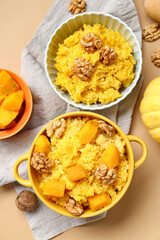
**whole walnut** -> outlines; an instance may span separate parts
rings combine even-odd
[[[33,192],[25,190],[21,192],[17,197],[15,202],[17,206],[20,209],[18,210],[25,211],[33,211],[38,205],[38,199],[36,195]]]

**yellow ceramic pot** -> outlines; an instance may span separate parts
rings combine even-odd
[[[95,212],[93,212],[89,209],[85,210],[84,213],[78,218],[82,218],[91,217],[100,214],[108,210],[114,206],[123,196],[127,190],[129,186],[132,179],[134,169],[135,169],[141,166],[141,165],[145,160],[147,156],[147,149],[146,145],[143,140],[135,136],[130,135],[126,135],[114,122],[103,116],[95,113],[87,112],[71,112],[73,113],[68,113],[55,118],[55,120],[57,120],[61,118],[73,117],[77,117],[81,116],[86,117],[101,119],[105,121],[114,127],[125,142],[126,143],[126,147],[127,157],[129,164],[128,175],[128,179],[125,186],[123,188],[117,195],[117,198],[108,206],[102,209]],[[41,135],[45,130],[45,125],[43,128],[38,134],[34,140],[30,149],[30,152],[23,155],[16,161],[13,171],[14,171],[14,175],[17,181],[21,184],[28,187],[32,187],[37,195],[43,203],[53,210],[61,214],[66,216],[73,217],[75,217],[66,211],[66,209],[49,200],[43,196],[42,191],[39,187],[39,183],[36,171],[32,168],[30,162],[34,146],[35,141],[39,135]],[[134,162],[134,157],[131,145],[130,142],[132,141],[136,142],[140,144],[143,150],[142,156],[141,157],[138,161]],[[18,169],[19,165],[24,161],[28,161],[28,170],[29,180],[25,180],[20,177],[18,173]]]

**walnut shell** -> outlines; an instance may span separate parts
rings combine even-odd
[[[38,203],[38,199],[37,197],[33,192],[24,190],[24,191],[21,192],[17,197],[15,202],[17,206],[20,209],[18,210],[25,211],[32,211],[37,207]]]

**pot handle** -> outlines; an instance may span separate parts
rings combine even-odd
[[[141,158],[135,162],[134,167],[134,169],[136,169],[142,165],[146,159],[147,155],[148,152],[147,147],[145,143],[141,138],[131,135],[127,135],[127,139],[128,137],[129,141],[133,141],[139,143],[141,145],[143,152]]]
[[[30,180],[26,180],[21,178],[19,175],[18,170],[19,166],[23,161],[27,161],[28,159],[29,153],[26,153],[22,155],[22,156],[18,158],[14,165],[13,171],[14,175],[14,176],[17,181],[18,182],[22,185],[26,186],[27,187],[32,187]]]

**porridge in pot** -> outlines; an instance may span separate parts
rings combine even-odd
[[[36,139],[33,153],[31,159],[31,165],[37,172],[39,181],[39,185],[44,195],[49,199],[64,207],[70,213],[75,216],[81,215],[86,208],[90,208],[92,211],[96,211],[110,205],[113,200],[117,197],[118,192],[122,190],[127,181],[128,175],[128,161],[126,156],[125,143],[121,136],[117,133],[115,128],[102,120],[85,117],[69,117],[64,119],[54,120],[47,124],[45,132]]]
[[[59,45],[57,56],[55,59],[55,67],[58,71],[56,80],[53,84],[60,86],[61,90],[68,92],[72,100],[73,100],[77,103],[93,104],[98,103],[107,104],[114,101],[122,96],[121,93],[121,89],[129,86],[133,80],[135,75],[134,72],[134,67],[136,62],[133,56],[132,48],[130,45],[120,33],[107,28],[103,25],[99,24],[90,25],[84,24],[83,27],[65,39],[63,43]]]

